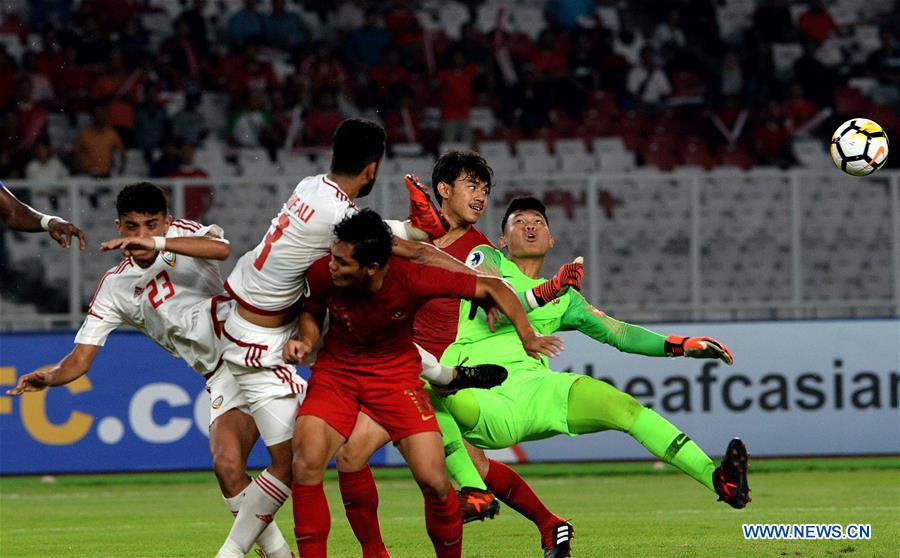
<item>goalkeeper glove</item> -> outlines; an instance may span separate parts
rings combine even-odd
[[[553,278],[538,285],[533,288],[527,293],[531,296],[526,297],[533,308],[541,307],[562,295],[571,287],[580,291],[584,273],[583,264],[583,258],[579,256],[572,263],[564,264]]]
[[[665,352],[667,356],[682,356],[694,358],[704,358],[719,359],[729,365],[733,363],[733,356],[729,349],[722,343],[714,339],[707,337],[683,337],[674,335],[668,337],[665,342]]]
[[[429,238],[434,239],[444,236],[450,230],[450,224],[442,214],[439,206],[434,200],[426,186],[422,184],[415,175],[407,174],[404,181],[409,193],[410,203],[409,221],[411,225],[427,234]]]

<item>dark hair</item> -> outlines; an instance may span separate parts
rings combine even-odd
[[[356,176],[370,163],[379,161],[383,155],[385,150],[386,132],[382,126],[370,120],[359,118],[350,118],[342,122],[338,127],[333,137],[332,158],[330,172],[345,176]]]
[[[353,244],[353,257],[362,266],[371,266],[377,263],[381,268],[385,266],[391,253],[393,241],[391,230],[378,213],[370,209],[363,209],[357,213],[346,217],[334,227],[334,234],[337,241]]]
[[[134,212],[152,215],[157,213],[168,214],[168,207],[166,197],[163,191],[157,186],[149,182],[140,182],[126,186],[120,191],[116,199],[116,207],[118,215],[124,215],[125,213]]]
[[[505,213],[500,225],[501,230],[501,234],[505,234],[505,228],[507,221],[512,214],[517,211],[528,210],[534,210],[541,214],[549,227],[549,220],[547,217],[545,205],[535,197],[528,196],[514,198],[510,203]]]
[[[492,187],[493,171],[482,156],[474,151],[466,150],[454,150],[446,153],[436,160],[432,174],[432,187],[437,201],[441,204],[442,198],[438,190],[438,183],[443,182],[449,185],[453,183],[460,175],[469,176],[486,183],[488,187]]]

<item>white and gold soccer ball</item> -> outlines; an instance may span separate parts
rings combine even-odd
[[[889,150],[888,138],[883,128],[874,121],[863,118],[854,118],[841,124],[833,134],[830,149],[832,158],[836,166],[845,173],[855,176],[866,176],[873,173],[883,166],[887,159]]]

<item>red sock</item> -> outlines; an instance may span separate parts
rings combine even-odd
[[[362,548],[363,558],[375,558],[387,555],[379,526],[377,511],[379,501],[377,489],[370,467],[366,466],[363,470],[351,473],[339,472],[339,484],[346,515],[352,529]]]
[[[327,558],[327,540],[330,529],[331,518],[326,497],[321,483],[317,485],[302,485],[294,484],[292,488],[292,496],[295,531],[300,558]]]
[[[488,473],[484,480],[489,489],[503,502],[536,524],[541,531],[551,528],[554,524],[563,520],[548,510],[524,479],[512,469],[503,463],[490,459]]]
[[[458,498],[455,491],[450,490],[445,498],[441,500],[425,498],[425,521],[428,534],[432,541],[437,558],[461,558],[462,540],[462,526]]]

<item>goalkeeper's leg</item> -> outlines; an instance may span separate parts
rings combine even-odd
[[[587,377],[575,381],[569,391],[567,421],[571,434],[584,434],[614,429],[628,433],[659,459],[676,467],[714,492],[713,475],[716,466],[695,442],[664,418],[651,409],[645,407],[631,396],[602,381]]]
[[[479,468],[484,474],[484,479],[487,486],[495,496],[525,517],[535,523],[542,535],[542,544],[544,548],[552,547],[551,537],[555,526],[564,523],[563,519],[549,511],[524,479],[510,467],[496,460],[487,459],[482,450],[469,446],[472,450],[472,459],[482,464]],[[481,412],[479,402],[471,391],[462,391],[444,400],[446,409],[454,419],[454,425],[458,432],[460,426],[468,431],[474,428],[480,417]],[[445,426],[441,423],[442,432]]]
[[[469,455],[460,430],[459,426],[444,405],[444,399],[432,393],[431,399],[437,421],[441,430],[447,471],[450,477],[459,487],[460,509],[464,523],[476,520],[492,519],[499,511],[499,503],[490,492]]]

